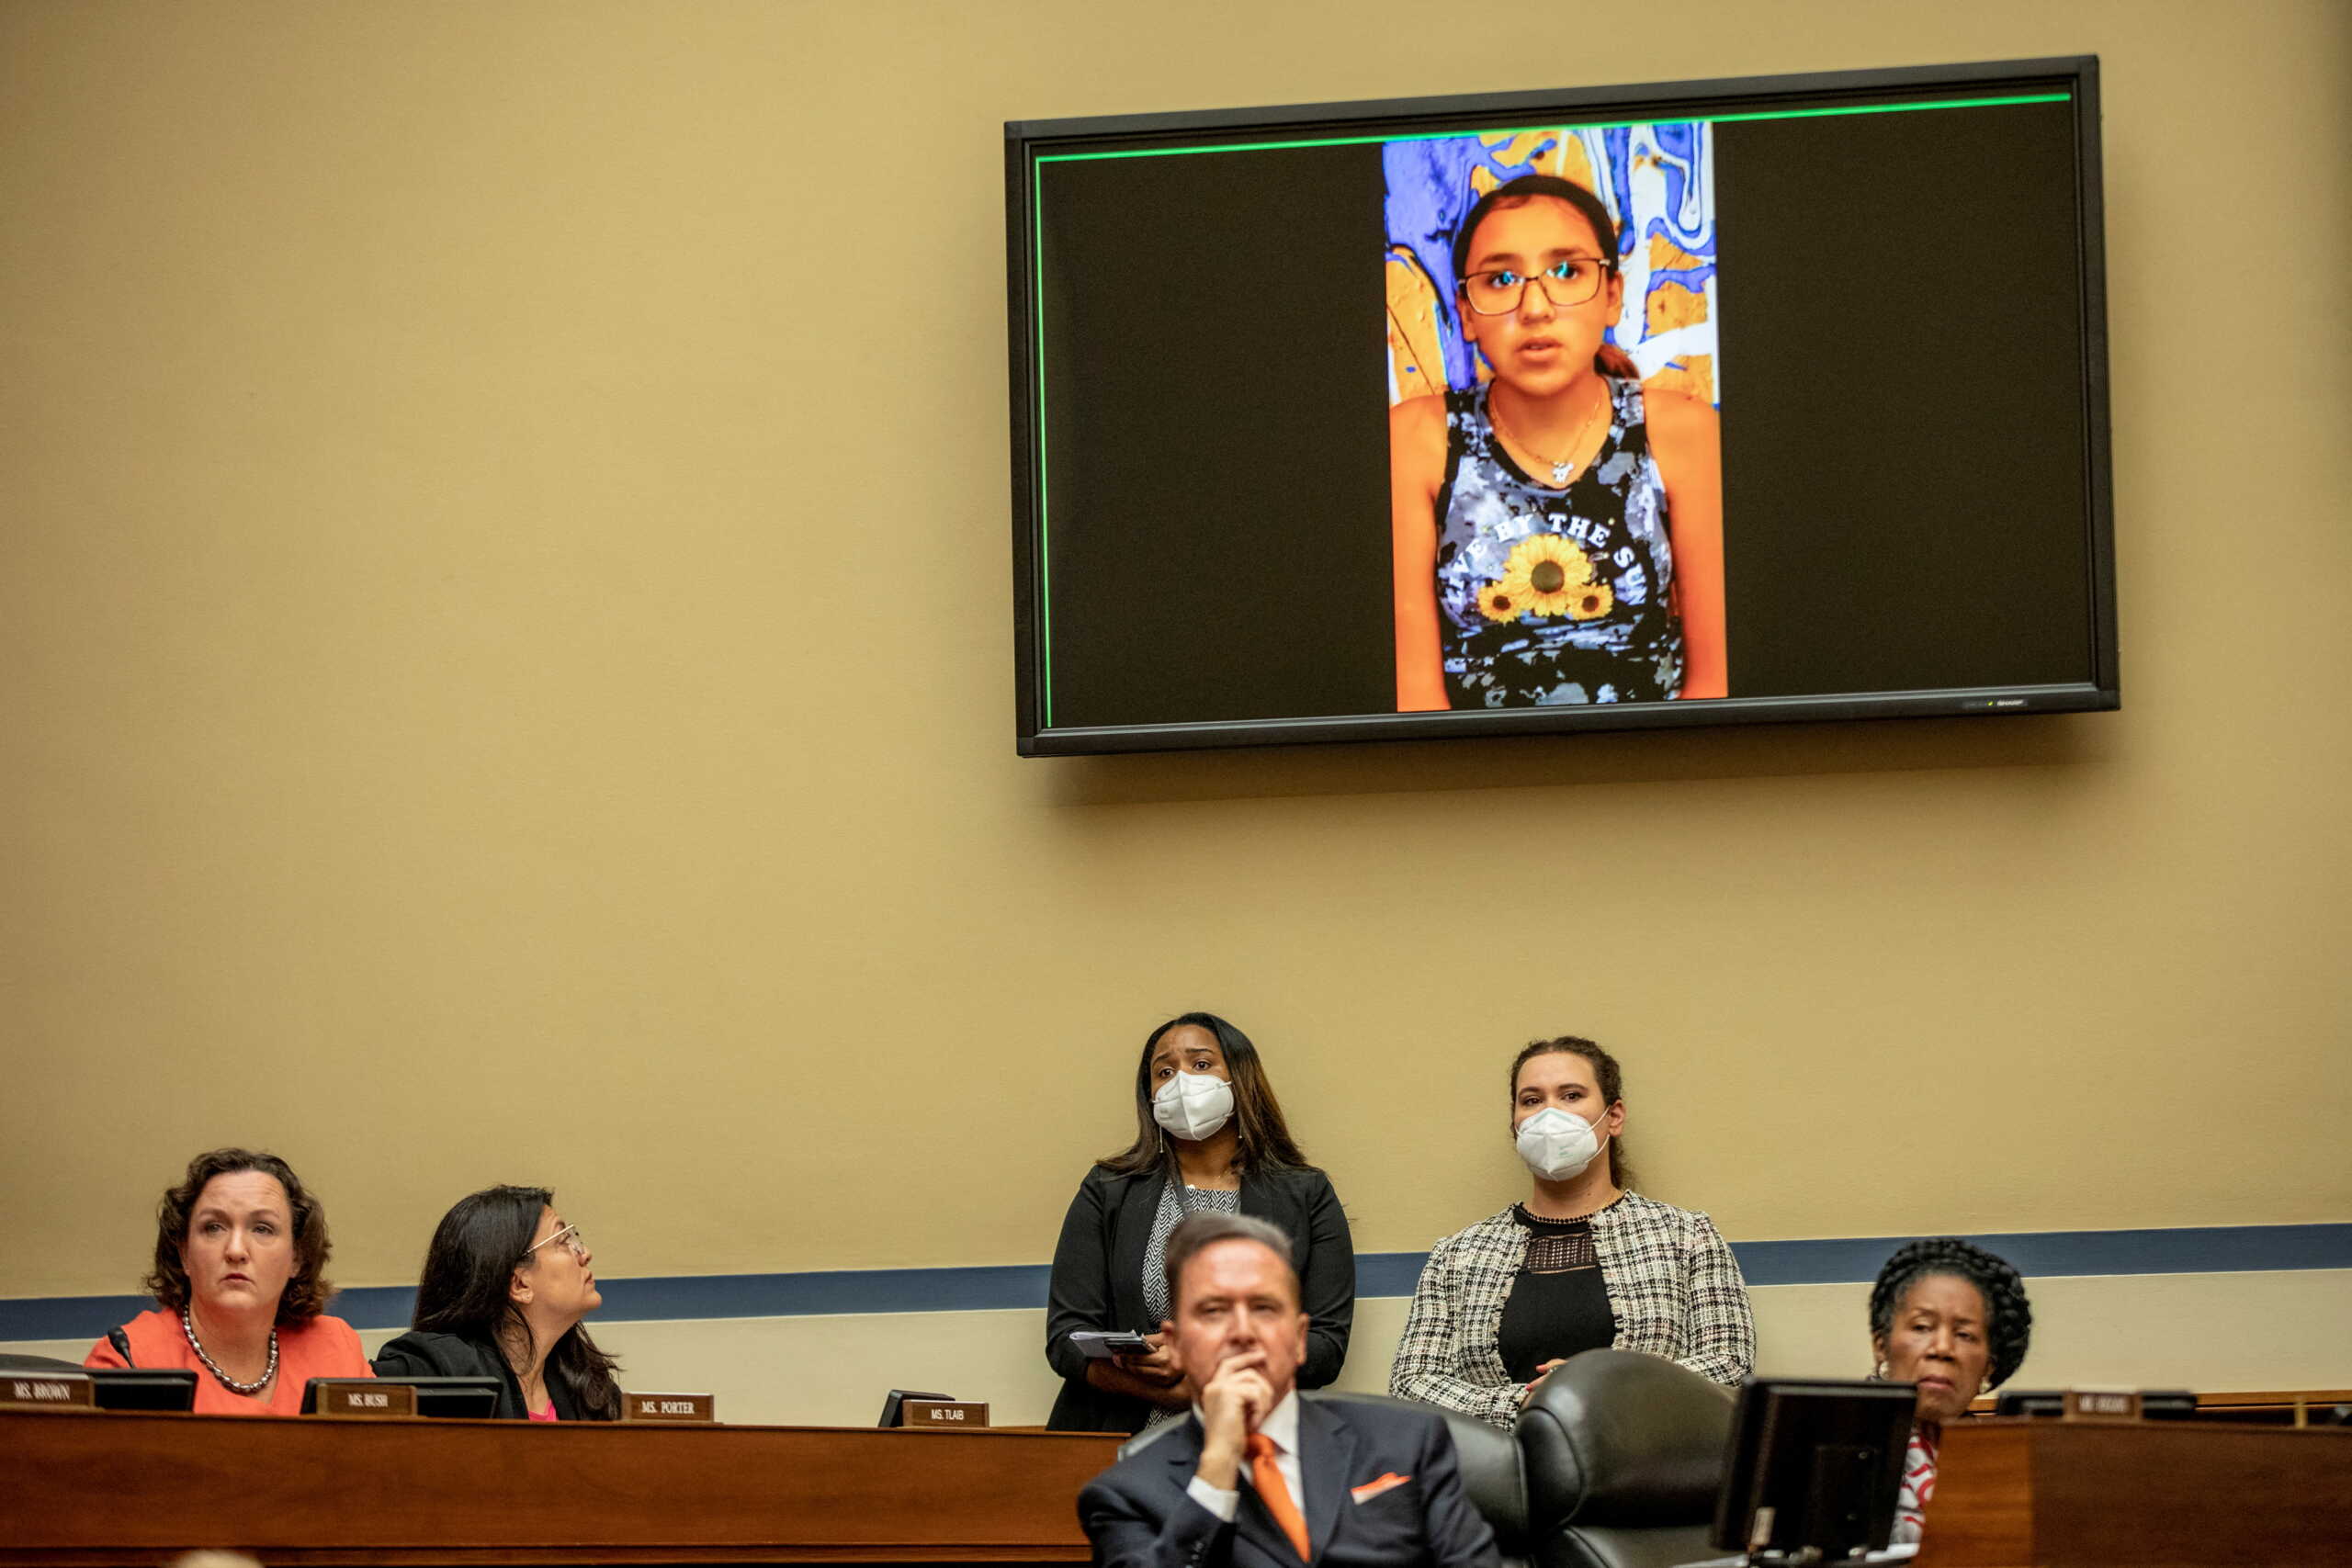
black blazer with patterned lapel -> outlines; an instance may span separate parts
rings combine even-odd
[[[1312,1561],[1322,1568],[1493,1568],[1498,1560],[1493,1536],[1463,1491],[1452,1441],[1436,1413],[1381,1405],[1301,1401],[1299,1456]],[[1302,1568],[1297,1553],[1244,1478],[1238,1517],[1229,1525],[1195,1501],[1186,1490],[1199,1462],[1203,1429],[1193,1417],[1101,1474],[1082,1491],[1078,1507],[1099,1568]]]

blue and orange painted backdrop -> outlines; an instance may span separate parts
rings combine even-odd
[[[1527,173],[1557,175],[1597,192],[1620,227],[1619,259],[1625,283],[1625,310],[1609,337],[1633,358],[1647,386],[1690,392],[1721,407],[1721,378],[1712,130],[1703,120],[1485,133],[1387,143],[1385,148],[1387,324],[1390,401],[1480,382],[1488,370],[1461,333],[1451,252],[1456,228],[1482,195]]]

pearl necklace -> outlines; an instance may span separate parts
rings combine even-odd
[[[251,1382],[241,1382],[230,1377],[211,1358],[201,1344],[194,1329],[189,1309],[183,1307],[181,1317],[185,1336],[204,1367],[225,1387],[233,1393],[250,1396],[259,1393],[270,1383],[278,1366],[279,1347],[277,1332],[274,1325],[270,1330],[268,1360],[262,1377]]]

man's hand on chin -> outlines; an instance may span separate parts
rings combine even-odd
[[[1239,1462],[1247,1438],[1271,1411],[1275,1402],[1272,1385],[1266,1375],[1267,1358],[1263,1349],[1251,1349],[1223,1361],[1200,1393],[1204,1438],[1196,1474],[1206,1485],[1227,1492],[1237,1488]]]

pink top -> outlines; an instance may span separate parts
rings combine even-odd
[[[300,1415],[306,1381],[313,1377],[365,1378],[374,1375],[356,1331],[341,1319],[322,1315],[299,1325],[278,1328],[279,1361],[274,1382],[264,1395],[243,1395],[232,1393],[206,1370],[187,1339],[178,1313],[156,1309],[142,1314],[122,1325],[138,1367],[154,1369],[187,1369],[198,1372],[193,1408],[197,1414],[292,1416]],[[127,1365],[109,1341],[102,1337],[85,1359],[85,1367],[118,1368]]]
[[[528,1419],[533,1422],[554,1423],[560,1419],[551,1399],[548,1405],[540,1409],[527,1412]]]

